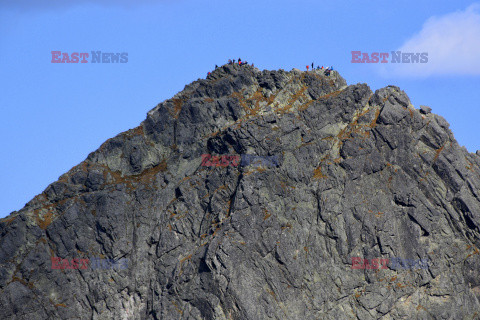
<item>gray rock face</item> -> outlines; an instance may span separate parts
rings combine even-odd
[[[21,209],[0,221],[0,319],[385,319],[478,319],[480,314],[480,157],[459,146],[444,118],[431,113],[423,115],[411,105],[408,96],[395,85],[372,92],[366,84],[348,85],[335,70],[328,77],[321,72],[260,71],[250,66],[227,65],[214,70],[208,78],[188,84],[183,91],[152,109],[140,126],[106,141],[103,145]],[[202,166],[202,154],[277,156],[279,166],[248,165]],[[126,264],[123,268],[80,266],[72,259],[112,259]]]
[[[431,113],[432,109],[430,107],[422,105],[420,105],[420,112],[423,114],[427,114]]]

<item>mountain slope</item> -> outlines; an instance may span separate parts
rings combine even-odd
[[[373,92],[364,84],[350,85],[335,71],[328,77],[321,71],[260,71],[250,66],[226,65],[215,70],[206,80],[194,81],[181,92],[151,110],[140,126],[110,139],[17,212],[0,221],[0,319],[426,319],[477,319],[480,315],[480,236],[480,157],[459,146],[443,117],[414,109],[405,93],[393,85]],[[202,166],[202,154],[278,156],[279,165]],[[52,269],[53,257],[68,259],[128,259],[127,269]],[[390,259],[387,268],[363,269],[352,268],[352,261],[356,259]],[[395,268],[392,263],[397,258],[428,260],[428,268]]]

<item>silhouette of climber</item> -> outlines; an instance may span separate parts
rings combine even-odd
[[[307,71],[307,73],[309,69],[309,65],[306,66]]]

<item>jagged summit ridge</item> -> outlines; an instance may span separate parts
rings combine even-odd
[[[327,77],[322,71],[261,71],[251,66],[225,65],[213,71],[207,78],[193,82],[181,92],[152,109],[140,126],[110,139],[17,212],[0,221],[0,315],[2,319],[62,318],[127,319],[355,319],[474,318],[480,312],[479,223],[480,157],[459,146],[443,117],[415,109],[406,94],[394,85],[372,92],[366,84],[349,85],[335,70]],[[129,259],[126,270],[51,270],[51,257]],[[278,156],[279,166],[243,166],[202,167],[202,154]],[[419,270],[377,269],[352,269],[353,257],[392,259],[398,257],[429,260],[428,268]]]

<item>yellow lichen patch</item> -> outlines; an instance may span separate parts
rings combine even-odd
[[[299,111],[303,111],[307,109],[314,101],[315,100],[311,100],[298,107],[298,109]]]
[[[186,261],[191,259],[192,258],[192,254],[189,255],[185,257],[180,260],[180,263],[184,263]]]
[[[299,91],[293,94],[289,100],[288,99],[287,105],[291,105],[295,102],[302,96],[304,96],[304,92],[306,91],[308,87],[307,86],[303,86]]]
[[[390,176],[388,179],[388,186],[391,187],[391,183],[393,179],[393,176]]]
[[[156,176],[160,172],[165,172],[167,169],[167,163],[165,158],[159,164],[153,167],[147,169],[138,174],[125,176],[120,173],[122,172],[113,171],[108,167],[104,165],[96,164],[102,168],[103,168],[103,175],[105,182],[103,186],[107,185],[116,184],[125,184],[127,188],[131,191],[135,190],[134,183],[142,183],[146,186],[150,185],[155,180]]]
[[[14,221],[17,216],[15,215],[10,216],[12,217],[8,217],[1,219],[0,220],[0,221],[7,224],[8,225],[12,222]]]
[[[468,254],[467,257],[468,259],[471,256],[475,255],[480,253],[479,249],[475,246],[473,246],[473,253]],[[467,248],[467,250],[471,248],[472,246],[469,245]]]
[[[466,168],[466,169],[472,172],[475,172],[474,168],[473,170],[474,165],[470,162],[467,160],[466,161],[469,165],[464,167]]]
[[[173,110],[168,109],[169,114],[173,117],[173,118],[178,119],[184,100],[179,98],[172,99],[172,101],[174,106]]]
[[[212,193],[215,194],[215,193],[220,191],[221,190],[227,190],[227,186],[226,185],[222,185],[220,186],[213,191]]]
[[[257,104],[261,101],[263,101],[265,98],[260,90],[258,90],[251,96],[253,97],[249,98]]]
[[[349,126],[347,126],[338,133],[337,137],[341,145],[342,142],[343,144],[343,141],[349,139],[352,132],[351,131]]]
[[[166,159],[164,159],[159,163],[158,167],[158,171],[164,172],[167,171],[167,164]]]
[[[320,165],[319,167],[317,167],[314,171],[314,173],[313,178],[316,179],[323,179],[328,177],[322,173],[322,170]]]
[[[292,227],[293,226],[289,223],[286,223],[285,225],[281,227],[282,230],[289,229],[289,231]]]
[[[187,216],[188,212],[185,212],[185,213],[181,215],[177,215],[175,218],[178,220]]]
[[[327,141],[333,141],[335,140],[335,136],[328,136],[323,138],[320,140]]]
[[[58,307],[56,308],[61,307],[65,307],[67,306],[63,303],[59,303],[61,304],[55,304],[55,307]]]
[[[303,143],[296,148],[299,149],[304,147],[308,145],[313,145],[317,143],[314,141],[310,141],[312,142],[304,143]],[[302,143],[303,141],[303,136],[302,138]]]
[[[234,92],[228,97],[235,98],[236,98],[240,104],[244,109],[246,109],[248,108],[245,102],[245,100],[242,93],[240,92]]]
[[[376,123],[380,114],[380,109],[377,109],[375,115],[375,116],[371,123],[370,124],[370,128],[374,128],[376,125]]]
[[[136,182],[141,182],[147,184],[153,181],[156,176],[157,172],[165,172],[167,169],[167,163],[165,159],[163,159],[157,166],[149,168],[145,170],[139,174],[130,176],[129,178],[133,181]]]
[[[212,237],[215,237],[220,229],[222,229],[220,227],[216,227],[216,228],[212,234]]]
[[[33,282],[28,282],[21,278],[17,277],[14,275],[13,274],[12,279],[10,282],[18,282],[22,283],[22,284],[30,289],[33,289],[34,287]]]
[[[141,125],[137,127],[129,130],[123,133],[124,137],[125,138],[129,138],[140,135],[144,135],[144,129],[142,125]]]
[[[266,170],[265,168],[257,167],[249,169],[242,174],[245,176],[247,176],[254,173],[261,172],[265,172]]]
[[[268,99],[265,97],[260,88],[258,88],[256,92],[253,93],[251,97],[245,98],[242,93],[244,91],[239,92],[235,92],[230,95],[231,98],[235,98],[243,109],[246,114],[243,119],[237,120],[238,126],[244,120],[257,115],[261,110],[264,105],[269,105],[273,103],[275,99],[275,95],[270,95]]]
[[[35,201],[42,202],[47,201],[47,199],[44,193],[40,193],[42,194],[37,195],[32,199]],[[83,161],[81,164],[76,166],[69,171],[72,172],[74,168],[81,167],[79,166],[85,163]]]
[[[180,312],[178,313],[183,314],[183,312],[173,300],[172,303],[174,306],[177,312]]]
[[[293,106],[288,104],[286,105],[285,106],[281,108],[277,106],[276,106],[275,110],[280,114],[284,114],[292,110],[293,108]]]
[[[264,217],[263,219],[264,221],[270,217],[271,215],[272,214],[268,213],[268,210],[264,208],[263,210],[264,212]]]
[[[355,292],[355,297],[358,298],[364,293],[366,292],[366,289],[364,288],[360,290]]]
[[[320,99],[327,99],[335,97],[343,91],[344,90],[338,90],[333,92],[332,92],[324,95],[319,98]]]
[[[266,290],[274,299],[274,300],[278,302],[276,296],[276,295],[273,290],[267,289]]]
[[[339,145],[342,145],[344,140],[352,139],[352,134],[355,133],[359,135],[359,136],[363,136],[363,140],[369,137],[370,135],[368,131],[365,131],[368,126],[364,125],[359,125],[358,123],[358,119],[362,116],[370,111],[369,109],[363,111],[359,114],[355,116],[354,115],[353,121],[350,123],[337,134],[338,142],[339,140]]]
[[[271,105],[274,101],[276,97],[276,95],[271,94],[267,99],[267,106]]]
[[[433,161],[434,163],[438,158],[440,154],[443,150],[446,144],[442,145],[439,149],[436,149],[436,153]]]
[[[209,102],[210,103],[216,101],[212,98],[209,97],[205,98],[204,99],[205,102]]]
[[[42,214],[38,213],[41,211],[38,209],[34,211],[35,217],[37,224],[41,229],[46,230],[47,227],[52,223],[53,219],[53,212],[51,211],[47,211],[46,213]]]

